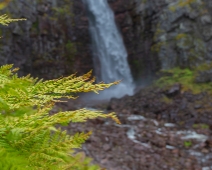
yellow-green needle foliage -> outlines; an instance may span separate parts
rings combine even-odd
[[[55,102],[62,97],[70,98],[75,99],[74,94],[81,92],[88,92],[92,91],[98,93],[99,90],[103,90],[113,85],[119,83],[117,82],[106,84],[102,83],[94,84],[95,79],[90,79],[91,75],[91,71],[82,76],[76,77],[76,75],[72,75],[58,79],[46,81],[38,80],[33,78],[29,76],[18,78],[16,74],[13,74],[14,70],[11,71],[12,65],[6,65],[1,67],[0,72],[0,88],[2,88],[2,92],[0,98],[0,107],[6,111],[7,109],[11,110],[12,109],[16,109],[25,106],[33,106],[35,105],[40,107],[45,105],[47,103],[51,102]]]
[[[10,18],[5,14],[2,15],[0,15],[0,24],[7,26],[9,25],[7,24],[11,24],[9,23],[19,21],[25,20],[27,19],[12,19]],[[0,9],[3,8],[4,8],[4,4],[2,3],[0,3]]]
[[[0,170],[96,170],[100,168],[95,165],[90,165],[90,159],[86,158],[82,159],[82,154],[75,154],[73,150],[75,148],[79,148],[92,133],[78,133],[72,136],[71,136],[64,131],[55,127],[55,125],[62,124],[62,125],[67,124],[70,122],[84,122],[88,119],[93,119],[98,117],[107,118],[111,118],[118,123],[120,123],[115,114],[114,113],[104,114],[99,111],[92,111],[84,109],[73,111],[60,112],[52,115],[49,114],[56,102],[61,102],[60,98],[74,99],[77,92],[93,92],[98,93],[99,90],[102,90],[118,83],[118,82],[107,84],[102,83],[94,84],[95,78],[91,79],[91,72],[79,77],[73,75],[54,80],[45,81],[30,77],[30,75],[19,78],[15,72],[19,69],[12,69],[13,65],[5,65],[0,68]],[[10,23],[15,21],[26,20],[24,19],[12,19],[5,15],[0,15],[0,24],[7,26]],[[4,8],[11,0],[5,0],[0,3],[0,9]]]
[[[51,115],[49,113],[52,109],[55,102],[60,102],[60,98],[62,97],[75,99],[74,94],[80,92],[97,92],[118,83],[118,82],[107,84],[102,83],[94,84],[94,79],[91,79],[91,72],[88,73],[82,76],[77,77],[74,75],[53,80],[45,81],[40,80],[27,76],[19,78],[16,73],[17,69],[12,69],[12,65],[6,65],[1,67],[0,68],[0,170],[7,170],[11,169],[22,170],[64,170],[68,169],[79,170],[87,170],[85,169],[95,170],[99,168],[95,165],[88,167],[89,161],[84,161],[78,156],[73,156],[73,148],[79,148],[83,142],[84,143],[91,133],[78,133],[73,136],[69,135],[64,131],[55,127],[58,124],[67,124],[70,122],[84,122],[89,119],[94,119],[98,117],[107,118],[111,118],[118,123],[120,123],[115,114],[114,113],[106,114],[99,111],[94,111],[83,109],[72,111],[61,112]]]

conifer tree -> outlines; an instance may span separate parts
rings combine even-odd
[[[59,98],[75,99],[74,95],[79,92],[90,92],[92,91],[96,93],[120,82],[117,82],[106,84],[102,83],[95,84],[95,79],[91,77],[91,72],[78,77],[74,74],[69,76],[60,78],[53,80],[49,80],[45,81],[34,78],[29,75],[21,77],[18,77],[17,73],[18,69],[13,67],[13,65],[8,65],[0,66],[0,169],[3,170],[54,170],[83,170],[90,169],[92,170],[99,169],[96,165],[89,166],[89,160],[81,160],[79,156],[73,154],[75,148],[80,148],[85,141],[90,136],[91,132],[85,133],[77,133],[71,137],[67,132],[55,127],[55,125],[62,124],[67,124],[70,122],[84,122],[89,119],[94,119],[98,117],[107,118],[111,118],[118,123],[120,123],[115,113],[104,114],[99,111],[93,111],[84,109],[80,109],[75,111],[62,111],[52,115],[49,114],[56,102],[62,102]],[[2,15],[0,18],[0,24],[7,25],[11,22],[23,20],[24,19],[11,19],[6,15]]]

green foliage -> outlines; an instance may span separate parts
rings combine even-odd
[[[201,123],[202,124],[193,124],[193,128],[195,128],[200,129],[198,128],[205,129],[209,129],[209,125]]]
[[[173,100],[164,95],[161,99],[161,101],[167,103],[165,104],[170,104],[174,101]]]
[[[53,9],[53,12],[55,12],[56,17],[63,20],[64,19],[67,17],[69,17],[69,19],[73,17],[74,15],[72,11],[73,11],[73,2],[69,0],[63,0],[63,2],[61,2],[61,4],[56,7],[51,8]]]
[[[192,90],[193,80],[193,72],[191,70],[187,69],[174,68],[174,69],[167,70],[163,70],[161,71],[163,75],[158,81],[157,79],[156,85],[160,86],[161,87],[165,87],[170,86],[176,83],[180,83],[188,89],[191,88]]]
[[[196,67],[195,71],[196,69],[196,73],[197,75],[199,71],[200,72],[207,71],[212,69],[212,63],[204,63],[202,64],[197,67]]]
[[[97,93],[99,91],[118,83],[118,82],[107,84],[101,83],[97,84],[93,84],[95,80],[90,78],[92,73],[90,72],[82,76],[77,77],[74,75],[53,80],[43,81],[27,76],[19,78],[15,73],[18,69],[12,69],[12,65],[5,65],[0,68],[0,108],[1,112],[0,117],[0,160],[1,158],[0,169],[42,169],[48,170],[46,169],[79,169],[79,166],[83,166],[83,164],[76,163],[78,157],[73,157],[71,153],[73,148],[79,148],[88,138],[91,133],[78,133],[73,136],[71,136],[65,131],[55,128],[55,125],[60,124],[67,124],[70,122],[84,122],[89,119],[94,119],[98,117],[114,119],[117,123],[120,123],[115,114],[114,113],[106,114],[99,111],[94,111],[83,109],[72,111],[61,112],[51,115],[48,114],[52,109],[55,102],[63,102],[59,100],[62,97],[75,99],[74,94],[80,92],[88,92],[93,91]]]
[[[71,66],[74,64],[74,58],[77,52],[76,44],[72,42],[69,40],[65,45],[65,55],[69,62]]]
[[[187,148],[192,146],[192,142],[190,141],[184,141],[184,146],[187,147]]]
[[[155,85],[160,87],[163,88],[168,88],[176,83],[180,83],[182,86],[182,92],[187,91],[191,91],[195,94],[205,91],[209,92],[207,93],[212,93],[212,82],[204,83],[197,83],[195,82],[195,78],[199,70],[203,69],[205,67],[201,65],[192,70],[190,69],[185,69],[175,68],[168,70],[163,70],[161,71],[163,75],[162,77],[155,82]]]
[[[0,24],[1,24],[6,26],[12,22],[25,20],[27,19],[13,19],[9,18],[6,14],[4,14],[0,16]]]
[[[16,73],[17,68],[13,69],[13,65],[5,65],[0,67],[0,169],[3,170],[67,170],[95,170],[100,169],[99,167],[90,163],[92,161],[88,158],[82,158],[82,154],[75,154],[74,148],[79,148],[91,134],[91,132],[85,133],[77,133],[73,135],[69,135],[66,131],[61,130],[57,125],[65,125],[71,122],[84,122],[90,119],[94,119],[98,117],[103,118],[112,118],[115,122],[120,123],[114,112],[113,113],[106,114],[100,111],[93,111],[84,109],[80,109],[75,111],[60,111],[54,114],[49,114],[56,102],[65,102],[60,100],[59,98],[76,99],[75,95],[80,92],[90,92],[92,91],[96,93],[120,82],[117,82],[106,84],[102,82],[94,85],[95,78],[91,78],[91,72],[78,77],[74,74],[69,76],[53,80],[44,81],[33,78],[29,75],[19,78]],[[8,25],[10,22],[23,20],[25,19],[11,19],[6,15],[2,15],[0,18],[0,24],[4,25]],[[0,10],[2,4],[0,2]],[[10,2],[6,0],[5,3]]]

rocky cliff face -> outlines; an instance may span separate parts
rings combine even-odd
[[[174,67],[189,68],[195,68],[198,64],[211,62],[212,58],[212,51],[211,47],[212,43],[212,12],[211,14],[212,2],[205,0],[147,0],[139,0],[121,1],[116,0],[114,1],[110,1],[116,15],[117,22],[122,32],[129,54],[129,60],[133,74],[135,78],[141,78],[146,79],[145,74],[149,77],[155,73],[158,69],[169,69]]]
[[[187,67],[191,68],[195,67],[201,63],[210,62],[212,59],[212,9],[212,2],[205,0],[108,0],[109,3],[115,14],[117,24],[122,34],[129,55],[128,59],[131,67],[132,74],[136,80],[148,80],[156,72],[161,69],[168,69],[178,66],[183,68]],[[21,68],[21,75],[29,72],[36,76],[40,76],[46,78],[52,78],[78,71],[79,74],[84,73],[93,68],[92,63],[92,58],[91,45],[88,27],[88,21],[85,9],[82,2],[78,0],[45,0],[39,1],[23,0],[15,0],[10,3],[9,7],[2,12],[18,18],[23,17],[28,19],[25,21],[11,24],[9,28],[1,27],[3,37],[0,41],[0,64],[12,63]]]
[[[6,13],[13,18],[26,18],[28,21],[13,23],[8,27],[1,27],[1,33],[3,37],[0,43],[0,64],[13,63],[18,67],[20,67],[20,75],[24,75],[30,73],[34,76],[38,76],[46,79],[55,78],[64,75],[70,74],[77,71],[80,74],[87,72],[92,68],[92,61],[91,56],[87,57],[89,52],[85,50],[89,43],[89,37],[87,29],[84,37],[80,28],[75,21],[77,21],[80,16],[80,14],[75,15],[74,12],[79,8],[73,9],[73,1],[65,0],[44,0],[40,1],[36,0],[33,1],[29,0],[21,1],[23,0],[15,0],[10,3],[8,7],[1,11],[2,13]],[[87,46],[82,49],[83,46]]]
[[[135,80],[141,79],[147,82],[151,80],[152,76],[159,68],[158,58],[151,51],[151,45],[153,44],[153,40],[154,32],[152,31],[152,27],[154,24],[154,18],[152,18],[154,14],[151,10],[149,6],[149,1],[144,2],[137,0],[108,0],[115,14],[117,24],[123,36],[124,40],[128,53],[128,58],[131,68],[132,73]]]

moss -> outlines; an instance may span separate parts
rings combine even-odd
[[[66,59],[68,63],[67,63],[70,68],[74,68],[73,67],[75,61],[75,57],[77,53],[77,49],[76,45],[77,47],[76,43],[74,43],[69,40],[64,46],[64,52],[65,52],[64,56]]]
[[[146,4],[147,2],[147,0],[142,0],[142,3]]]
[[[64,22],[68,20],[72,25],[72,26],[74,25],[74,21],[73,19],[74,15],[73,10],[73,2],[69,0],[64,0],[59,2],[58,2],[57,6],[51,8],[51,12],[50,16],[48,13],[48,18],[53,22],[55,22],[59,25],[65,25],[63,24],[68,22]],[[39,3],[45,3],[41,1],[40,1]]]
[[[178,0],[178,2],[174,3],[176,4],[170,5],[169,10],[172,10],[170,11],[175,12],[178,8],[182,8],[185,7],[190,8],[190,4],[191,5],[195,3],[198,3],[200,1],[196,0]]]
[[[139,80],[141,75],[143,75],[146,70],[145,63],[145,61],[141,59],[132,59],[134,60],[130,60],[129,63],[131,68],[133,79],[134,77],[135,81]]]
[[[204,63],[196,67],[196,70],[199,71],[204,71],[211,70],[212,68],[212,62],[210,63]]]
[[[155,44],[151,47],[151,51],[154,52],[159,52],[162,46],[164,46],[168,43],[164,42],[159,42]]]
[[[184,141],[184,146],[187,147],[187,148],[192,146],[192,142],[190,141]]]
[[[32,25],[32,28],[36,30],[39,30],[39,23],[37,19]]]
[[[65,54],[70,61],[72,61],[77,52],[76,45],[77,44],[73,43],[69,40],[65,45]]]
[[[186,78],[191,79],[193,76],[193,72],[191,70],[187,69],[174,68],[174,69],[167,70],[163,70],[161,71],[164,76],[160,78],[157,82],[157,83],[161,84],[162,82],[162,85],[164,81],[169,84],[173,84],[174,83],[179,82],[186,77]]]
[[[69,6],[64,6],[62,7],[54,7],[53,9],[55,12],[57,17],[58,16],[63,16],[68,15],[72,15],[72,12],[71,14]]]
[[[176,42],[178,47],[184,49],[190,48],[191,47],[195,45],[193,43],[194,39],[191,35],[190,35],[182,33],[179,34],[174,38]]]
[[[156,28],[153,39],[155,41],[157,41],[161,35],[163,35],[166,31],[162,29],[161,28],[160,23],[158,23],[156,27]]]
[[[170,104],[174,101],[172,99],[167,97],[168,96],[163,96],[161,99],[161,101],[167,103],[165,104]]]
[[[195,80],[196,73],[198,72],[198,67],[193,70],[188,69],[184,69],[176,68],[168,70],[163,70],[161,71],[163,75],[163,76],[156,81],[154,85],[155,85],[161,88],[168,88],[171,86],[172,86],[177,83],[180,83],[182,86],[181,92],[187,91],[191,91],[195,94],[197,94],[203,92],[203,91],[208,93],[211,94],[212,94],[212,82],[204,83],[196,83]]]
[[[55,7],[51,9],[55,12],[55,16],[61,18],[65,18],[67,16],[73,17],[73,14],[71,8],[72,10],[73,2],[69,0],[64,0],[64,4],[58,7]]]
[[[199,129],[209,129],[209,125],[201,123],[199,124],[193,124],[193,128],[197,129],[201,128]]]
[[[187,38],[187,34],[181,33],[179,34],[174,38],[177,40],[179,40],[183,38]]]
[[[163,41],[159,38],[166,33],[166,31],[162,29],[161,30],[160,23],[158,23],[156,27],[156,31],[155,31],[153,39],[155,43],[156,42],[151,48],[151,51],[154,52],[159,52],[162,46],[166,45],[167,43],[167,41]]]
[[[186,123],[183,121],[179,121],[179,123],[178,124],[182,126]]]
[[[183,51],[186,55],[186,61],[189,66],[190,67],[191,67],[201,60],[204,57],[206,53],[206,49],[205,44],[202,39],[198,38],[200,37],[195,37],[195,36],[183,33],[180,33],[174,37],[175,42],[176,40],[176,45],[179,49],[179,51]]]
[[[194,3],[198,1],[196,0],[181,0],[178,5],[180,6],[178,7],[182,7],[192,4],[190,3]]]

